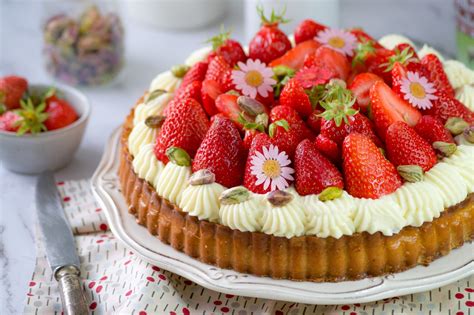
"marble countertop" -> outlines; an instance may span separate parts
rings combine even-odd
[[[219,24],[206,28],[189,32],[159,31],[136,23],[127,17],[124,11],[124,22],[126,30],[126,65],[118,79],[110,85],[98,88],[87,88],[81,89],[91,100],[93,111],[81,148],[71,164],[56,174],[58,180],[67,180],[91,177],[99,161],[105,144],[110,133],[120,124],[134,102],[144,91],[154,76],[172,65],[181,63],[191,51],[202,46],[204,40],[216,34],[219,29]],[[36,177],[15,174],[8,171],[0,167],[0,314],[16,314],[22,312],[28,284],[35,262],[35,212],[34,193]],[[54,83],[45,71],[42,62],[40,24],[43,17],[41,1],[19,1],[3,0],[0,5],[0,74],[17,74],[27,77],[31,82]],[[238,39],[245,38],[242,10],[233,10],[226,18],[226,25],[232,25],[234,37]],[[365,16],[366,12],[354,6],[351,16],[343,9],[341,16],[345,24],[352,25],[349,17]],[[430,12],[433,22],[443,16],[435,6]],[[447,2],[437,0],[442,8]],[[242,4],[232,1],[233,6]],[[384,31],[373,27],[378,32]]]

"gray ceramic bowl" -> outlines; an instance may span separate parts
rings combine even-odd
[[[18,136],[14,133],[10,132],[0,131],[0,162],[5,168],[15,172],[27,174],[35,174],[47,171],[53,171],[61,168],[65,166],[71,161],[81,142],[90,113],[90,105],[88,100],[85,95],[76,89],[68,86],[55,84],[56,88],[61,94],[75,109],[79,117],[74,123],[63,128],[34,135],[28,134],[22,136]],[[38,84],[30,84],[29,89],[33,91],[45,91],[52,85]]]

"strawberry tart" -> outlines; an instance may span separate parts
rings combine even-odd
[[[474,72],[457,61],[445,59],[428,45],[419,50],[407,39],[398,35],[390,35],[377,41],[361,29],[334,29],[310,20],[303,20],[290,37],[278,28],[285,20],[273,11],[269,19],[262,14],[262,26],[246,48],[224,32],[210,40],[212,46],[197,50],[181,65],[159,75],[153,80],[148,91],[135,105],[123,126],[121,158],[119,173],[123,194],[136,221],[163,242],[203,262],[241,272],[276,278],[311,281],[343,281],[399,272],[420,264],[425,265],[474,239]]]

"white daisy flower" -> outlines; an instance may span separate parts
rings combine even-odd
[[[271,191],[277,190],[283,190],[289,187],[288,181],[293,181],[294,179],[292,175],[295,172],[294,169],[288,166],[291,162],[287,154],[283,151],[279,152],[278,147],[271,144],[269,147],[263,147],[262,152],[256,151],[255,155],[251,157],[251,174],[257,177],[256,185],[262,185],[265,190],[269,187]]]
[[[420,109],[430,109],[433,105],[431,101],[439,98],[435,95],[436,91],[433,83],[429,82],[427,78],[423,76],[421,76],[416,72],[408,71],[406,78],[402,78],[402,83],[400,89],[404,95],[404,99],[406,100],[413,106]]]
[[[266,64],[257,59],[256,60],[248,59],[246,63],[238,62],[238,66],[241,70],[232,70],[232,79],[237,89],[241,90],[244,95],[252,98],[256,98],[258,92],[263,97],[267,97],[269,92],[273,91],[272,85],[276,84],[276,81],[271,77],[274,75],[272,68],[266,66]]]
[[[348,56],[352,56],[357,44],[357,38],[351,33],[343,30],[331,28],[327,28],[327,29],[320,31],[317,35],[315,39],[323,44],[328,47]]]

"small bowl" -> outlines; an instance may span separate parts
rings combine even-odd
[[[54,171],[66,166],[71,161],[81,142],[91,110],[89,101],[85,95],[76,89],[68,86],[55,84],[56,89],[64,99],[68,101],[75,109],[79,117],[74,123],[63,128],[51,131],[43,132],[35,135],[29,134],[19,136],[12,132],[0,131],[0,161],[6,169],[14,172],[26,174],[37,174],[46,171]],[[29,84],[29,90],[34,91],[46,91],[52,85],[40,84]]]

